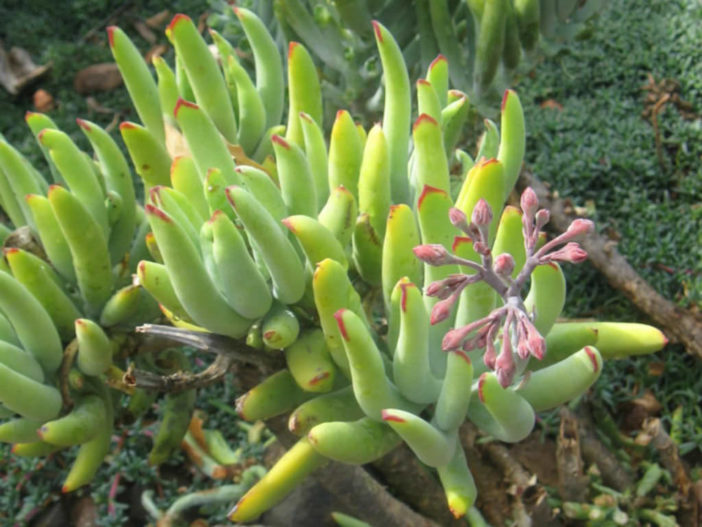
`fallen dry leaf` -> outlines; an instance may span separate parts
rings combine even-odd
[[[100,104],[96,98],[92,96],[88,96],[85,100],[88,108],[97,113],[104,114],[110,114],[115,113],[113,109],[108,108]]]
[[[563,105],[553,99],[547,99],[540,104],[540,108],[543,109],[555,109],[559,111],[563,111]]]
[[[142,38],[151,44],[155,44],[157,40],[156,34],[148,27],[146,23],[142,21],[137,19],[132,22],[132,24]]]
[[[33,104],[35,109],[40,112],[45,113],[49,112],[55,108],[55,104],[53,96],[47,91],[42,89],[38,89],[33,95]]]
[[[651,416],[659,413],[662,408],[661,404],[656,398],[654,394],[648,389],[642,396],[632,400],[632,404],[636,405],[644,409]]]
[[[665,362],[651,362],[648,367],[648,371],[649,375],[658,377],[664,373],[665,367]]]
[[[168,46],[164,44],[158,44],[151,47],[147,53],[145,54],[144,58],[147,64],[151,64],[154,57],[162,55],[168,51]]]
[[[166,9],[161,11],[150,17],[145,20],[146,25],[153,29],[159,29],[163,27],[170,20],[171,16],[171,12]]]
[[[98,92],[106,92],[114,90],[123,83],[120,71],[115,63],[99,63],[87,67],[79,71],[74,78],[74,88],[76,92],[82,95]]]
[[[34,64],[29,53],[22,48],[17,47],[13,47],[7,53],[0,42],[0,83],[10,94],[15,95],[31,82],[44,74],[50,69],[51,63],[41,66]]]

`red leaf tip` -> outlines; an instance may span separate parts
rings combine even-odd
[[[215,210],[211,216],[207,221],[211,224],[215,222],[220,216],[224,214],[221,210]]]
[[[447,58],[442,54],[440,54],[430,63],[429,68],[430,70],[441,63],[448,63],[448,62]]]
[[[343,308],[337,311],[334,315],[335,320],[336,319],[341,335],[344,340],[349,341],[349,337],[343,320],[343,315],[347,310]]]
[[[385,409],[381,410],[381,417],[384,421],[388,421],[401,423],[405,423],[407,421],[406,420],[398,416],[392,414],[389,410]]]
[[[272,142],[279,145],[284,148],[286,149],[290,149],[290,144],[282,137],[276,134],[274,134],[271,138]]]
[[[89,124],[85,120],[78,118],[76,118],[76,122],[78,126],[84,129],[85,131],[89,132],[93,131]]]
[[[381,25],[378,21],[374,20],[372,22],[376,38],[380,44],[381,43],[383,42],[382,30],[382,26]]]
[[[166,34],[168,34],[173,31],[176,25],[181,21],[191,21],[190,17],[184,14],[180,13],[177,13],[173,18],[166,29]]]
[[[120,122],[119,128],[121,132],[125,130],[127,130],[136,129],[138,125],[132,122],[126,121],[121,123]]]
[[[109,26],[107,27],[108,41],[111,48],[114,47],[114,33],[117,28],[117,26]]]
[[[479,377],[478,386],[478,395],[481,402],[484,403],[485,401],[484,391],[484,387],[485,381],[487,377],[487,372],[485,372]]]
[[[406,303],[407,301],[407,287],[416,287],[416,285],[411,282],[407,281],[400,284],[401,292],[401,311],[406,313],[407,307]]]
[[[319,374],[315,376],[308,381],[309,386],[314,386],[326,379],[330,377],[330,373],[331,372],[327,371]]]
[[[417,208],[420,209],[425,198],[429,195],[433,193],[438,193],[446,195],[446,192],[442,190],[432,186],[428,185],[424,185],[421,193],[417,203]]]
[[[144,208],[147,215],[156,216],[163,221],[168,223],[172,223],[172,219],[162,210],[150,204],[146,204]]]
[[[502,101],[501,104],[501,112],[504,112],[506,104],[510,94],[515,94],[514,90],[508,89],[506,89],[503,95]]]
[[[281,220],[281,222],[287,228],[294,234],[296,231],[294,224],[290,217]]]
[[[424,122],[426,122],[434,126],[438,126],[437,122],[434,118],[429,115],[425,113],[423,113],[418,117],[413,126],[413,131],[418,127]]]
[[[63,190],[63,186],[57,184],[53,184],[49,186],[47,193],[47,197],[51,198],[51,194],[59,190],[59,189]]]
[[[225,188],[225,195],[228,201],[233,208],[236,209],[236,203],[234,198],[232,195],[232,190],[235,189],[239,188],[238,186],[234,185],[230,186]]]
[[[472,238],[465,236],[455,236],[452,245],[452,252],[456,252],[457,248],[466,243],[468,244],[472,244]]]
[[[184,106],[190,108],[195,109],[199,109],[198,105],[192,102],[186,100],[181,97],[179,97],[174,108],[173,112],[176,119],[177,119],[180,108]]]
[[[290,60],[295,50],[300,44],[300,43],[295,41],[291,41],[289,44],[288,51],[288,60]]]
[[[595,352],[588,346],[584,347],[586,353],[590,359],[593,365],[594,372],[596,372],[599,370],[599,366]]]
[[[470,358],[466,352],[462,350],[458,349],[459,350],[455,350],[451,351],[451,352],[456,354],[470,365],[472,364],[472,362]]]

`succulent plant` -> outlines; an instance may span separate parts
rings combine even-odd
[[[289,427],[301,440],[238,502],[230,517],[238,522],[253,519],[288,494],[304,477],[330,459],[355,464],[371,462],[405,441],[423,463],[436,469],[452,513],[460,517],[471,508],[477,492],[456,432],[466,418],[497,440],[520,441],[533,429],[536,412],[562,404],[587,390],[600,373],[603,359],[654,352],[667,342],[657,329],[639,324],[559,322],[565,298],[565,281],[558,262],[579,262],[586,256],[573,239],[593,227],[587,220],[576,220],[567,233],[547,242],[541,230],[549,219],[529,189],[522,194],[521,209],[504,205],[517,180],[525,149],[525,124],[517,93],[505,91],[499,131],[491,125],[475,159],[455,148],[469,105],[466,94],[450,89],[446,59],[434,60],[425,78],[417,81],[418,118],[413,123],[409,76],[400,46],[380,22],[371,24],[385,78],[383,121],[366,131],[344,109],[337,112],[326,146],[319,75],[304,45],[291,42],[287,59],[288,125],[281,126],[285,89],[282,64],[269,31],[254,13],[240,7],[235,11],[250,41],[256,64],[255,82],[240,68],[234,48],[214,32],[218,62],[188,16],[176,15],[166,31],[176,51],[175,73],[162,59],[156,59],[157,83],[124,32],[109,28],[110,45],[143,125],[124,122],[119,128],[136,171],[146,188],[144,211],[135,204],[127,164],[108,135],[89,123],[78,121],[96,150],[97,165],[39,115],[36,134],[67,189],[55,183],[44,198],[17,199],[46,191],[43,179],[4,142],[0,144],[0,202],[16,227],[26,224],[37,233],[48,258],[24,257],[39,270],[24,281],[11,248],[6,251],[9,268],[0,273],[0,336],[8,352],[0,355],[0,397],[5,415],[20,415],[0,424],[0,439],[17,443],[16,454],[41,455],[77,442],[83,446],[64,490],[87,484],[107,452],[113,422],[108,386],[115,386],[116,360],[132,360],[114,351],[118,328],[153,319],[155,301],[174,326],[224,335],[257,350],[284,356],[287,366],[239,398],[236,409],[245,420],[265,419],[291,411]],[[149,461],[157,465],[179,447],[189,424],[196,393],[191,390],[169,396]],[[182,353],[173,349],[150,361],[136,354],[154,370],[177,372],[190,369]],[[454,193],[448,165],[457,154],[466,175]],[[129,404],[135,412],[148,406],[149,394],[137,390]],[[72,349],[78,347],[77,370],[70,370]],[[133,270],[136,284],[119,288]],[[77,401],[69,412],[61,407],[73,397]]]
[[[0,425],[0,440],[15,443],[14,454],[22,456],[36,456],[81,444],[75,463],[66,478],[63,491],[72,491],[90,481],[110,448],[114,411],[108,385],[122,374],[113,363],[113,352],[134,324],[159,318],[158,304],[139,287],[130,283],[135,260],[147,254],[143,239],[148,225],[136,201],[131,173],[121,151],[109,134],[93,123],[79,119],[78,124],[95,151],[95,160],[76,146],[66,133],[59,130],[47,116],[28,112],[26,119],[51,166],[54,183],[50,186],[18,151],[4,141],[0,142],[1,207],[16,229],[5,228],[3,270],[0,274],[0,303],[2,331],[0,407],[9,419]]]
[[[377,79],[381,72],[374,50],[371,20],[376,19],[391,31],[401,49],[412,78],[419,78],[439,53],[453,65],[450,72],[452,86],[469,94],[475,102],[498,101],[502,89],[509,85],[522,58],[535,52],[541,39],[554,46],[573,39],[582,28],[584,22],[590,19],[604,7],[604,3],[596,0],[581,3],[573,0],[469,0],[465,1],[437,0],[373,0],[324,2],[317,0],[277,0],[273,2],[240,2],[241,6],[249,8],[257,14],[271,30],[277,44],[283,49],[291,41],[299,41],[306,45],[321,63],[325,99],[345,107],[366,103],[367,110],[378,111],[382,100],[380,92],[373,96],[378,83],[368,81]],[[239,25],[235,22],[230,6],[222,0],[211,0],[215,13],[210,16],[210,23],[244,48],[248,47]]]

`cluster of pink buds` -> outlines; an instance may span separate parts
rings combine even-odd
[[[567,231],[537,248],[541,230],[549,220],[549,210],[538,208],[538,197],[530,187],[521,195],[522,227],[527,260],[515,278],[511,278],[516,264],[512,255],[505,253],[493,258],[489,247],[488,232],[493,215],[491,208],[483,198],[474,207],[470,223],[462,211],[453,207],[449,213],[450,222],[469,237],[476,253],[480,256],[481,263],[456,256],[437,243],[414,247],[414,254],[428,265],[461,265],[474,270],[473,274],[454,274],[428,285],[424,294],[441,299],[432,309],[431,324],[446,320],[466,285],[482,281],[490,285],[503,300],[503,304],[485,317],[459,328],[452,329],[443,337],[442,348],[447,351],[460,349],[467,351],[484,348],[483,360],[490,369],[494,370],[502,386],[511,385],[516,369],[514,353],[523,360],[531,356],[542,359],[545,352],[545,340],[533,323],[534,313],[528,313],[521,297],[522,290],[536,266],[553,262],[581,263],[588,255],[574,239],[593,230],[593,224],[590,220],[578,219],[572,222]],[[499,352],[496,348],[496,341],[501,341]]]

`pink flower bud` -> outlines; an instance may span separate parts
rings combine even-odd
[[[537,230],[541,229],[549,222],[550,218],[550,212],[545,209],[541,209],[537,211],[535,218],[536,226]]]
[[[511,275],[514,269],[515,265],[514,259],[510,253],[504,253],[497,256],[494,261],[493,268],[496,274],[503,276],[507,276]]]
[[[435,281],[425,289],[425,295],[432,297],[436,297],[442,300],[447,298],[468,280],[468,276],[461,274],[453,274],[442,280]]]
[[[498,381],[503,388],[506,388],[512,384],[512,383],[516,368],[513,363],[511,368],[502,368],[496,367],[495,371]]]
[[[495,362],[495,370],[498,380],[503,388],[508,386],[511,384],[516,367],[514,362],[514,358],[512,354],[511,344],[509,344],[509,335],[503,335],[503,346],[501,351]]]
[[[574,242],[570,242],[560,249],[546,255],[539,260],[543,263],[552,262],[564,262],[577,264],[581,263],[587,259],[587,252],[581,248],[579,244]]]
[[[466,233],[468,228],[468,223],[466,214],[461,210],[457,208],[453,207],[449,209],[449,218],[451,223],[456,227],[460,229]]]
[[[436,303],[432,309],[430,319],[430,324],[434,325],[446,319],[450,316],[453,305],[457,299],[454,295],[449,297]]]
[[[525,215],[529,218],[533,218],[534,214],[535,214],[538,207],[538,199],[535,192],[531,187],[527,187],[522,194],[520,200],[520,205]]]
[[[526,359],[530,354],[526,339],[522,338],[521,339],[521,334],[520,336],[520,340],[518,341],[517,352],[518,356],[522,359]]]
[[[449,330],[445,335],[442,341],[442,349],[445,351],[458,348],[463,340],[467,338],[470,333],[483,326],[488,325],[495,324],[491,314],[481,319],[477,320],[459,328]]]
[[[472,214],[472,222],[478,226],[489,225],[493,217],[492,210],[490,206],[485,199],[481,198],[477,203],[474,208]]]
[[[461,345],[461,341],[465,338],[465,334],[458,329],[450,329],[444,336],[442,340],[442,350],[447,351],[451,350],[456,349]]]
[[[451,256],[445,248],[440,244],[427,244],[414,247],[413,251],[416,257],[429,265],[438,266],[445,265],[451,262]]]
[[[569,236],[569,240],[577,236],[587,234],[594,231],[594,224],[591,220],[583,219],[576,219],[571,223],[566,232]]]
[[[486,366],[491,370],[495,370],[496,354],[496,350],[493,342],[490,339],[486,344],[486,350],[483,356],[483,361]]]
[[[537,332],[539,331],[535,331],[530,334],[529,339],[527,343],[527,347],[529,348],[530,354],[539,360],[543,359],[546,350],[545,339]]]
[[[443,292],[447,289],[442,281],[435,281],[428,286],[425,290],[425,295],[431,297],[441,297]]]

